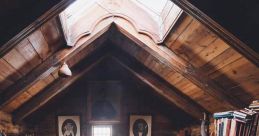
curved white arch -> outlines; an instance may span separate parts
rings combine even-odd
[[[131,0],[96,0],[96,2],[92,2],[92,5],[88,5],[87,8],[79,4],[78,11],[76,9],[78,8],[73,7],[62,12],[60,16],[65,35],[66,40],[68,45],[73,46],[80,38],[88,35],[92,33],[96,26],[103,21],[107,19],[111,19],[110,23],[114,22],[113,18],[118,17],[125,20],[134,26],[137,32],[147,35],[157,43],[160,43],[162,39],[161,32],[161,22],[156,21],[154,17],[145,9],[137,4]]]

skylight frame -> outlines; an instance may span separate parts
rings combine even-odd
[[[75,6],[70,10],[64,10],[60,15],[60,19],[67,43],[70,46],[74,46],[81,36],[85,36],[91,34],[94,30],[98,23],[109,18],[111,23],[116,23],[117,18],[123,19],[127,21],[134,27],[137,32],[148,36],[153,39],[155,43],[159,44],[163,43],[163,42],[178,19],[182,15],[182,10],[170,0],[163,0],[163,2],[160,6],[160,13],[158,13],[153,10],[147,5],[140,2],[144,0],[78,0],[75,2],[79,2],[79,4],[72,4],[71,6],[79,5],[77,11]],[[90,3],[84,5],[83,3],[87,3],[87,1],[90,1]],[[82,27],[85,29],[75,30]],[[75,13],[66,13],[72,11]],[[95,11],[102,11],[103,12],[97,12]],[[92,11],[95,14],[91,14]],[[79,25],[73,25],[78,23]],[[76,26],[81,26],[77,28]],[[83,7],[82,9],[79,7]],[[158,1],[154,0],[152,1]],[[83,22],[81,20],[82,18]]]

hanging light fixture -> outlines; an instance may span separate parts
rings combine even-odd
[[[72,76],[72,73],[67,64],[64,62],[60,68],[58,73],[60,77],[65,77]]]

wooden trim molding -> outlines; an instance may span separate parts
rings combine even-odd
[[[233,48],[249,60],[258,67],[259,65],[259,54],[257,53],[253,50],[247,45],[232,34],[204,13],[196,7],[186,0],[170,0],[173,2],[181,8],[188,14],[195,18],[196,19],[217,35],[227,43]]]

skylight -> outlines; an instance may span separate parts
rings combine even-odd
[[[172,27],[181,15],[182,11],[179,7],[174,4],[169,0],[77,0],[61,13],[60,16],[61,21],[67,43],[67,44],[72,46],[83,36],[91,34],[94,30],[101,22],[109,20],[111,25],[112,21],[116,24],[120,22],[121,19],[125,21],[130,23],[135,29],[138,33],[144,34],[150,37],[157,43],[162,43],[168,33]]]
[[[166,4],[168,0],[135,0],[141,3],[149,8],[153,11],[160,15]]]

